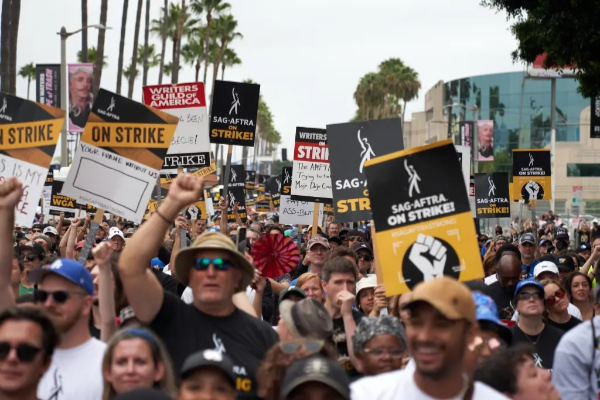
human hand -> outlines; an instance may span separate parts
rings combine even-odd
[[[101,268],[106,267],[112,265],[110,260],[113,253],[113,249],[110,242],[104,241],[92,249],[92,254],[97,265]]]
[[[221,196],[218,203],[218,208],[222,210],[225,214],[227,212],[228,204],[228,196]]]
[[[64,212],[60,212],[59,217],[59,221],[61,222],[63,221],[65,217],[65,213]]]
[[[15,177],[11,177],[0,184],[0,209],[10,210],[14,210],[17,206],[21,199],[23,195],[23,187],[21,182]]]
[[[239,202],[236,202],[233,207],[233,212],[234,214],[238,214],[239,208]]]
[[[173,202],[177,209],[179,210],[197,201],[203,193],[204,185],[204,179],[188,174],[177,175],[176,179],[172,182],[168,192],[167,199]]]
[[[76,217],[71,220],[71,227],[73,228],[77,228],[79,225],[80,219]]]
[[[346,315],[352,314],[352,307],[355,300],[355,296],[347,290],[342,290],[344,291],[339,292],[337,298],[337,303],[343,316]]]
[[[383,308],[389,307],[388,306],[388,300],[385,294],[385,289],[383,284],[379,284],[375,289],[374,294],[374,309],[378,312]]]

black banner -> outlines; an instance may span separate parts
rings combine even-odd
[[[244,222],[246,221],[247,217],[245,193],[245,168],[241,165],[232,165],[231,169],[228,190],[229,199],[228,212],[228,221],[233,222],[235,221],[235,216],[233,212],[233,206],[238,202],[238,211],[239,215]]]
[[[71,198],[66,196],[60,195],[64,182],[55,180],[53,180],[52,190],[52,194],[49,215],[60,215],[61,212],[64,212],[66,218],[71,218],[75,217],[76,204],[75,200]]]
[[[282,167],[281,182],[282,182],[280,194],[283,195],[290,195],[291,191],[293,168],[291,167]]]
[[[507,173],[498,173],[491,173],[475,174],[476,211],[477,217],[482,219],[491,218],[497,218],[510,217],[509,177]]]
[[[464,146],[471,147],[472,140],[474,128],[473,122],[471,121],[460,121],[459,124],[460,139],[460,143]]]
[[[277,176],[269,178],[266,183],[266,188],[268,193],[270,193],[274,208],[280,206],[280,195],[282,184],[281,177]]]
[[[246,175],[245,188],[248,190],[255,190],[256,172],[254,171],[246,170]]]
[[[243,146],[254,146],[258,106],[259,102],[260,85],[256,84],[222,81],[217,80],[215,83],[213,100],[211,106],[210,133],[210,139],[211,143],[225,144],[231,144]]]
[[[595,139],[596,138],[600,138],[600,97],[596,97],[591,99],[591,108],[590,131],[590,137]]]
[[[364,171],[364,164],[367,160],[403,149],[403,141],[401,121],[399,118],[330,125],[327,126],[329,156],[333,189],[333,205],[336,222],[351,222],[371,219],[371,209],[367,186],[367,181]]]
[[[61,84],[60,69],[60,64],[36,64],[36,101],[43,104],[60,108],[61,106],[61,95],[60,88]]]

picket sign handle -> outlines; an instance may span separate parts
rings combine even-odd
[[[371,220],[371,225],[370,227],[374,258],[375,271],[377,278],[377,283],[379,284],[383,283],[381,264],[380,259],[378,255],[377,248],[377,242],[376,238],[375,225],[373,220]],[[388,315],[388,308],[387,307],[380,309],[380,315]]]
[[[320,208],[320,203],[316,202],[314,204],[313,218],[312,229],[312,233],[311,238],[313,238],[317,236],[318,228],[318,220]]]
[[[104,211],[103,209],[97,209],[94,219],[90,225],[88,234],[86,238],[85,243],[80,252],[80,255],[78,260],[81,264],[85,264],[86,261],[95,241],[96,234],[100,226],[103,221]]]
[[[182,249],[186,247],[187,245],[187,238],[186,231],[184,228],[180,228],[180,248]],[[179,175],[183,175],[185,173],[184,172],[183,168],[178,168],[177,170],[177,174]],[[181,212],[185,218],[186,215],[186,211],[184,207],[181,211]]]

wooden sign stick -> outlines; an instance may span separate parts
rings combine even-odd
[[[375,232],[374,222],[375,221],[371,220],[371,229],[370,227],[371,232],[372,248],[374,256],[375,273],[376,273],[378,285],[379,284],[383,283],[381,264],[377,251],[377,244]],[[380,310],[380,315],[388,315],[388,308],[386,307]]]
[[[318,228],[320,205],[320,203],[316,202],[314,204],[313,218],[312,231],[311,238],[313,238],[317,236]]]
[[[184,228],[180,228],[180,248],[182,249],[186,247],[187,245],[187,238],[186,231]],[[184,172],[183,168],[178,168],[177,170],[177,174],[179,175],[183,175],[185,173]],[[181,211],[185,218],[186,215],[185,208],[181,210]]]

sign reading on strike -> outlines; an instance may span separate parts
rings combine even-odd
[[[246,175],[245,188],[248,190],[253,190],[255,189],[256,171],[246,170]]]
[[[375,224],[378,256],[381,261],[383,279],[387,296],[409,292],[420,282],[434,279],[443,275],[449,275],[461,281],[467,281],[484,277],[478,245],[475,239],[475,226],[471,215],[461,167],[450,139],[425,146],[378,157],[364,163]],[[439,174],[439,165],[445,166],[443,175]]]
[[[552,198],[551,189],[551,157],[550,150],[538,149],[514,149],[513,154],[513,197],[516,201],[523,200],[527,203],[531,201],[544,200],[549,200]]]
[[[510,217],[509,181],[508,173],[485,173],[475,175],[476,212],[478,218],[497,218]]]
[[[235,215],[233,209],[237,204],[240,218],[245,222],[247,218],[245,184],[245,170],[243,165],[233,165],[231,168],[228,190],[229,201],[227,219],[231,222],[235,222]]]
[[[332,201],[332,190],[329,160],[329,151],[327,143],[327,131],[323,129],[297,127],[296,131],[291,192],[292,200],[311,201],[323,203]]]
[[[256,128],[256,124],[260,90],[260,85],[256,84],[222,81],[216,80],[211,108],[210,133],[210,143],[229,144],[244,146],[254,146]]]

